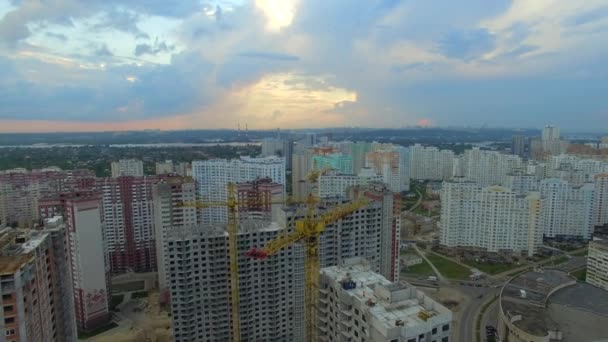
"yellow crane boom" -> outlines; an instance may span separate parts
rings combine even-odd
[[[368,201],[364,199],[359,199],[346,204],[341,205],[321,215],[315,217],[314,213],[316,200],[309,200],[308,212],[304,219],[296,221],[295,228],[292,232],[277,238],[267,243],[263,248],[259,249],[253,248],[245,255],[259,259],[264,259],[275,254],[282,249],[287,247],[297,242],[301,242],[305,247],[305,309],[306,341],[311,342],[317,342],[317,311],[319,276],[320,270],[319,243],[320,235],[324,232],[326,225],[333,223],[349,215],[367,205]]]

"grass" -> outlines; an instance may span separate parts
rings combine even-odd
[[[118,305],[119,305],[123,302],[124,298],[124,295],[122,294],[118,294],[120,295],[113,295],[111,298],[110,304],[109,307],[111,311],[114,311]]]
[[[401,274],[406,275],[414,275],[431,276],[435,276],[435,274],[430,266],[427,262],[423,260],[424,261],[420,264],[409,267],[405,270],[402,271]]]
[[[95,336],[105,332],[114,328],[118,327],[118,324],[111,322],[111,323],[91,331],[87,332],[82,332],[78,334],[78,338],[81,339],[87,339]]]
[[[431,263],[435,266],[442,275],[448,278],[453,279],[465,280],[468,279],[471,273],[469,269],[454,262],[434,254],[428,254],[427,257]]]
[[[587,272],[586,268],[581,270],[573,272],[572,273],[571,275],[577,278],[577,280],[582,281],[586,281],[586,276]]]
[[[146,291],[141,291],[139,292],[133,292],[131,296],[132,299],[145,298],[149,297],[148,296],[148,292]]]
[[[464,262],[464,263],[485,273],[492,275],[502,273],[521,266],[513,263],[487,263],[479,262],[472,260],[468,260]]]
[[[558,265],[563,263],[569,260],[570,259],[567,255],[563,255],[553,260],[549,261],[548,265],[549,264],[554,265]]]
[[[588,251],[589,250],[585,249],[584,250],[573,253],[569,253],[573,256],[587,256],[588,252]]]

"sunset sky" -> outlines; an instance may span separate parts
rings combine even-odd
[[[245,124],[254,129],[335,127],[340,126],[396,127],[409,125],[539,127],[549,123],[568,129],[606,129],[608,119],[608,0],[403,0],[256,0],[252,1],[138,0],[0,0],[0,132],[229,128]]]

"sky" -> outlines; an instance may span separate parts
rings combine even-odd
[[[608,0],[330,0],[208,0],[0,0],[0,132],[89,131],[158,129],[234,128],[247,125],[251,129],[342,127],[468,126],[473,127],[538,127],[553,123],[565,130],[592,130],[608,128]]]

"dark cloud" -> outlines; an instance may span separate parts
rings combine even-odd
[[[135,48],[134,53],[137,57],[144,55],[155,55],[161,53],[171,52],[175,50],[175,46],[170,45],[163,41],[158,41],[158,37],[152,45],[148,44],[138,44]]]
[[[115,55],[111,52],[106,44],[103,44],[96,49],[94,54],[97,56],[102,57],[111,57]]]
[[[94,26],[94,29],[104,29],[102,28],[112,29],[132,34],[138,38],[149,39],[149,36],[145,32],[141,31],[137,25],[140,17],[138,13],[128,10],[112,8],[104,14],[102,21]]]

